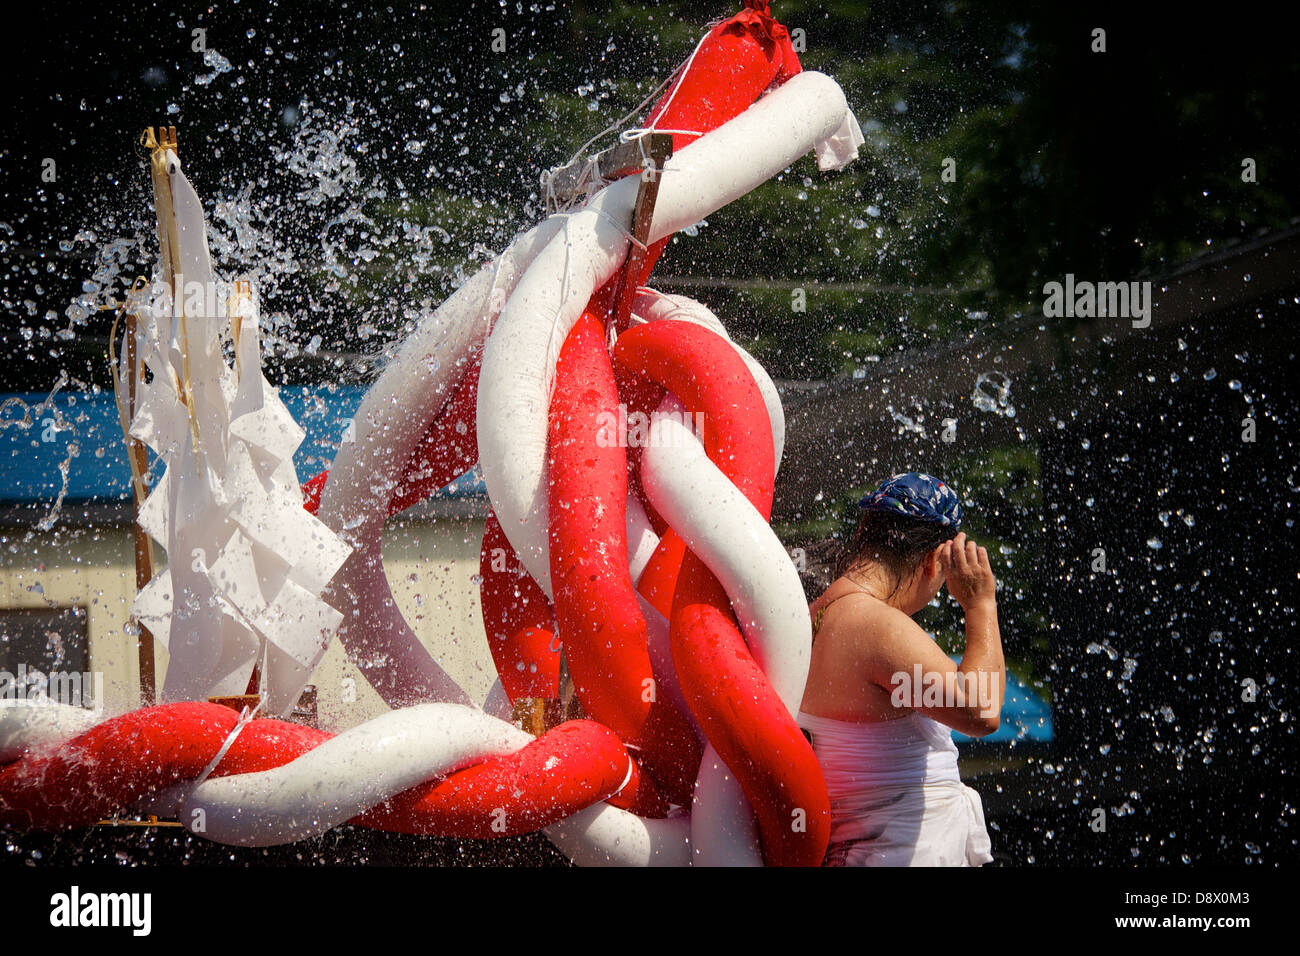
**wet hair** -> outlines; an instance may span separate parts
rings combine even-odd
[[[941,544],[956,537],[957,531],[954,527],[882,511],[864,510],[851,541],[842,551],[834,569],[837,578],[869,562],[880,563],[896,581],[891,596],[915,574],[923,558]]]

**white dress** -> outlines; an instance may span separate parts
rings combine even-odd
[[[977,866],[993,861],[979,793],[963,784],[958,776],[957,749],[947,727],[919,713],[884,722],[862,723],[811,716],[800,711],[797,723],[812,734],[813,748],[823,771],[830,799],[832,819],[830,842],[824,866]]]

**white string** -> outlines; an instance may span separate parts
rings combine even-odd
[[[671,106],[681,86],[680,80],[685,78],[704,41],[711,35],[713,24],[709,24],[709,28],[697,43],[691,54],[680,69],[673,74],[680,79],[673,87],[668,99],[649,127],[627,130],[620,134],[620,139],[624,142],[629,142],[633,138],[647,135],[651,132],[661,132],[691,135],[703,135],[700,131],[669,129],[657,129],[658,118],[664,116]]]
[[[679,129],[672,128],[668,129],[653,126],[649,127],[634,127],[620,132],[620,140],[625,143],[630,142],[634,139],[639,139],[652,133],[659,133],[700,136],[704,135],[702,131],[697,130]]]
[[[553,182],[554,173],[577,162],[591,145],[635,116],[665,88],[685,76],[704,42],[709,36],[718,20],[710,23],[688,58],[634,108],[593,136],[576,151],[567,163],[543,172],[540,179],[544,194],[544,208],[550,213],[558,213],[569,209],[578,202],[576,195],[562,204],[556,197]],[[585,166],[579,176],[577,192],[585,193],[584,201],[590,198],[590,194],[605,184],[599,174],[599,164],[597,156]],[[625,143],[645,136],[652,132],[699,136],[704,134],[697,130],[657,128],[658,118],[648,127],[636,127],[619,132],[619,140]],[[658,116],[662,117],[671,105],[681,85],[677,82]],[[644,144],[641,151],[645,159]]]
[[[553,178],[557,170],[572,165],[594,142],[641,111],[648,102],[670,83],[677,81],[663,107],[648,127],[637,127],[619,132],[620,142],[639,141],[643,161],[648,158],[644,139],[653,132],[700,136],[702,131],[658,128],[658,118],[666,114],[674,101],[682,80],[688,72],[704,42],[711,34],[713,28],[721,19],[710,23],[690,55],[672,74],[633,109],[590,139],[577,150],[565,166],[546,171],[541,176],[545,207],[553,215],[564,216],[565,258],[559,307],[552,323],[547,345],[547,359],[544,383],[548,396],[553,392],[555,367],[550,360],[554,352],[556,331],[564,313],[569,285],[571,243],[568,238],[569,218],[576,213],[568,212],[578,201],[576,195],[568,200],[562,207],[555,193]],[[582,201],[588,203],[592,194],[604,185],[599,174],[599,157],[593,157],[580,173],[578,185],[586,194]],[[614,225],[631,243],[644,252],[649,250],[623,223],[618,222],[602,210],[596,209],[597,215]],[[656,176],[672,170],[665,167],[656,171]]]
[[[685,66],[689,64],[689,60],[679,66],[667,79],[662,82],[635,107],[600,131],[583,144],[571,157],[566,166],[576,162],[589,147],[598,140],[635,116],[657,95],[683,71]],[[690,60],[695,56],[693,52]]]
[[[616,220],[603,209],[590,210],[595,212],[598,216],[613,225],[619,230],[630,243],[644,252],[649,251],[649,246],[637,239],[635,235],[624,225]]]
[[[250,710],[247,704],[242,708],[239,719],[228,735],[216,754],[190,786],[183,789],[177,796],[178,800],[176,814],[178,818],[181,816],[185,801],[210,775],[216,768],[232,746],[244,727],[252,721],[262,705],[263,699],[259,699],[257,704]]]
[[[627,773],[622,783],[612,796],[621,794],[632,780],[635,767],[635,764],[629,755],[629,764]],[[632,749],[629,744],[629,749]]]
[[[684,78],[704,42],[711,34],[714,26],[722,21],[718,20],[708,24],[708,28],[697,44],[681,69],[674,75]],[[667,112],[680,88],[680,81],[673,88],[668,100],[658,115],[662,116]]]

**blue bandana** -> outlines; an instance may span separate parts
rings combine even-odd
[[[957,493],[938,479],[921,473],[906,473],[893,476],[859,501],[859,506],[865,509],[899,514],[919,520],[940,524],[958,530],[962,519],[962,508]]]

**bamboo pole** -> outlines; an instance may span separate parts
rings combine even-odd
[[[182,269],[179,259],[179,245],[166,157],[168,151],[178,153],[178,139],[175,127],[150,127],[145,130],[141,138],[145,146],[150,149],[150,167],[155,203],[156,219],[164,280],[171,289],[174,313],[179,315],[180,323],[179,345],[182,359],[182,374],[177,386],[178,393],[187,410],[196,462],[202,462],[202,449],[197,419],[192,399],[192,381],[189,342]]]
[[[149,493],[144,480],[148,467],[147,453],[144,444],[130,434],[137,407],[137,383],[143,380],[143,369],[137,348],[138,306],[140,290],[146,280],[139,278],[128,292],[125,302],[118,306],[109,337],[109,357],[115,400],[131,473],[132,516],[135,580],[137,593],[153,579],[155,564],[152,542],[139,524],[139,511]],[[150,705],[156,701],[156,668],[153,636],[146,626],[137,621],[137,647],[140,683],[140,697],[143,705]],[[126,373],[124,382],[117,347],[118,321],[126,315],[125,355]]]
[[[147,456],[143,443],[127,433],[126,442],[132,468],[132,504],[136,592],[146,587],[154,576],[153,544],[139,522],[139,512],[144,499],[144,476],[148,467]],[[140,697],[146,707],[156,702],[156,658],[153,637],[147,626],[137,621],[137,649],[140,677]],[[132,308],[127,313],[126,344],[126,356],[129,373],[127,390],[128,422],[134,420],[137,403],[137,384],[140,374],[136,343],[137,316]]]

